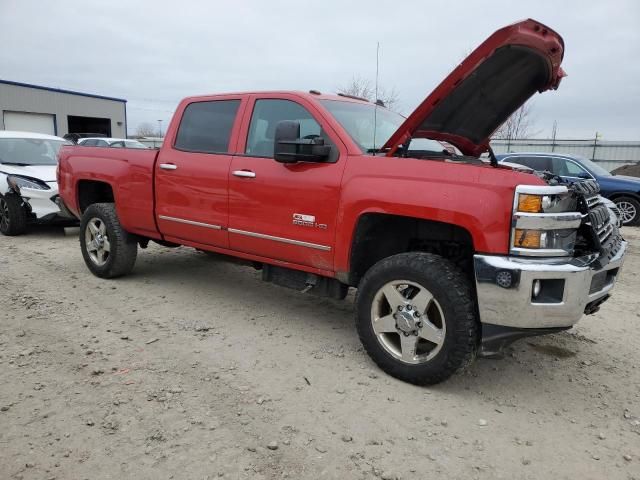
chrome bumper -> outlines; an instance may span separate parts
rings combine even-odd
[[[623,241],[618,251],[605,267],[600,266],[596,256],[566,259],[540,259],[502,256],[474,255],[474,262],[477,293],[480,318],[482,323],[518,328],[566,328],[572,326],[586,313],[594,313],[600,304],[606,300],[615,283],[623,263],[628,243]],[[534,298],[534,283],[536,279],[540,281],[540,294]]]

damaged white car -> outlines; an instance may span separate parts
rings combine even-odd
[[[70,143],[61,137],[28,132],[0,131],[0,233],[7,235],[21,235],[30,223],[52,223],[64,225],[78,224],[75,218],[60,206],[56,179],[57,155],[61,145]]]

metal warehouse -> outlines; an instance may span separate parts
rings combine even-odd
[[[9,130],[28,131],[62,136],[68,133],[97,133],[112,137],[126,138],[126,100],[122,99],[61,89],[4,80],[0,80],[0,129]]]

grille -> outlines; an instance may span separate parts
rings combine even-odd
[[[589,222],[594,232],[596,232],[597,237],[601,244],[604,244],[613,232],[614,226],[611,220],[611,216],[607,207],[601,204],[589,209]]]
[[[618,251],[621,245],[622,240],[617,226],[612,220],[613,218],[610,213],[609,207],[603,203],[599,194],[599,186],[594,182],[589,181],[574,185],[579,193],[582,193],[586,202],[587,212],[584,221],[591,232],[593,248],[600,253],[600,263],[604,265],[612,259]],[[593,187],[590,183],[595,183],[595,192]]]

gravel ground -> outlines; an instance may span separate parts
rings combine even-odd
[[[65,236],[60,229],[39,228],[19,238],[0,237],[0,479],[197,479],[210,478],[373,479],[471,478],[640,479],[640,359],[639,314],[640,230],[625,229],[632,248],[614,296],[598,314],[583,318],[575,329],[556,335],[519,341],[502,360],[480,360],[469,370],[436,387],[422,388],[399,382],[378,370],[361,349],[354,327],[353,297],[344,302],[321,299],[261,282],[258,272],[186,248],[166,249],[155,245],[140,253],[134,275],[109,282],[93,277],[83,264],[76,236]]]

